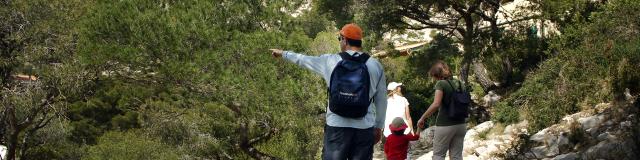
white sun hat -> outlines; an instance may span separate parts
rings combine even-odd
[[[390,84],[389,82],[387,89],[390,90],[395,90],[397,87],[402,85],[402,83],[395,82],[391,82]]]

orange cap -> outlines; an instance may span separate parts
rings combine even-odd
[[[342,27],[341,31],[340,29],[340,34],[345,37],[349,39],[356,40],[361,40],[362,38],[362,31],[360,27],[353,23],[351,23]]]

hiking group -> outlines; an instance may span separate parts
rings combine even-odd
[[[438,61],[430,67],[429,75],[437,81],[434,88],[435,94],[433,102],[417,122],[417,130],[414,126],[410,114],[410,109],[408,99],[404,98],[401,91],[402,83],[392,82],[387,84],[382,64],[375,58],[362,51],[362,30],[355,24],[346,24],[340,31],[338,36],[341,52],[336,54],[326,54],[318,56],[310,56],[277,49],[270,49],[272,56],[285,59],[322,76],[327,84],[328,102],[322,152],[322,160],[342,160],[347,159],[356,160],[373,158],[374,145],[385,137],[384,146],[384,152],[387,159],[392,160],[401,160],[408,159],[409,141],[419,140],[420,128],[424,128],[425,120],[431,116],[434,112],[439,111],[436,117],[434,139],[434,150],[433,159],[437,160],[444,159],[448,151],[451,160],[462,159],[463,140],[466,132],[466,121],[470,97],[465,85],[461,81],[454,79],[448,65],[442,61]]]

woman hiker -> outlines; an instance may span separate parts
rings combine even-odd
[[[451,160],[462,160],[463,143],[466,132],[466,127],[467,125],[464,118],[450,118],[441,107],[444,103],[443,100],[446,95],[451,95],[455,88],[459,88],[462,83],[458,80],[452,78],[452,75],[450,70],[446,63],[442,61],[438,61],[430,68],[429,75],[437,80],[435,87],[435,96],[433,102],[419,120],[417,126],[423,127],[426,119],[432,115],[437,110],[439,110],[436,120],[433,143],[434,147],[433,154],[433,160],[444,160],[448,151]]]

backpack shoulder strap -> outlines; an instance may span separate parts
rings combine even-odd
[[[458,80],[459,88],[460,91],[467,91],[466,87],[463,87],[461,80]]]
[[[366,63],[370,57],[370,55],[366,53],[362,53],[358,58],[361,63]]]
[[[461,90],[461,86],[460,86],[457,88],[451,84],[450,80],[446,79],[447,83],[451,86],[454,91],[460,92]]]
[[[347,60],[354,61],[362,63],[366,63],[366,61],[371,57],[368,54],[364,53],[360,54],[360,56],[356,57],[351,56],[349,53],[345,52],[341,52],[339,53],[338,53],[343,60]]]

